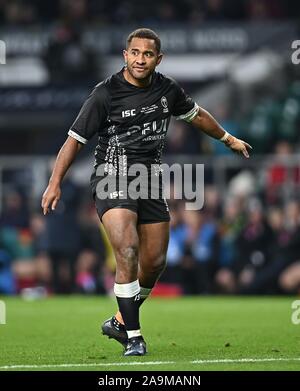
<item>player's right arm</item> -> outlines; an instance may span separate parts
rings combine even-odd
[[[52,174],[49,180],[49,183],[43,195],[41,205],[43,210],[43,214],[45,215],[50,211],[50,207],[53,211],[55,209],[61,195],[61,191],[60,186],[63,179],[67,171],[71,165],[80,149],[82,148],[82,144],[74,138],[69,135],[67,139],[58,153]]]
[[[107,116],[107,108],[108,104],[107,93],[103,83],[101,83],[95,87],[84,103],[77,117],[68,132],[68,138],[58,153],[54,168],[47,187],[43,195],[41,205],[45,216],[51,209],[54,210],[60,198],[61,194],[60,185],[67,171],[71,165],[82,146],[87,143],[100,128],[104,120]]]

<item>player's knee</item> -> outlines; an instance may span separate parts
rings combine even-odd
[[[166,256],[164,255],[162,256],[158,259],[157,266],[160,272],[163,272],[165,270],[166,266]]]
[[[148,272],[152,274],[161,274],[164,270],[166,266],[166,256],[165,258],[164,254],[153,259],[152,262],[149,262],[148,267]]]

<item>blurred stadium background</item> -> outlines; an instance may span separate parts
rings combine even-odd
[[[94,209],[89,184],[96,139],[83,148],[62,186],[62,197],[56,212],[46,217],[41,214],[40,200],[47,183],[53,159],[67,136],[68,129],[93,85],[122,67],[122,53],[128,33],[140,26],[152,28],[161,36],[165,57],[158,71],[173,76],[200,105],[212,112],[225,128],[233,134],[248,141],[253,147],[253,153],[249,161],[233,155],[222,144],[213,140],[182,122],[173,122],[170,127],[164,161],[170,163],[205,163],[205,205],[201,211],[185,211],[181,201],[170,199],[172,220],[167,269],[153,294],[172,296],[204,294],[300,294],[300,66],[292,63],[292,42],[299,37],[300,2],[284,0],[195,0],[142,2],[135,0],[55,0],[47,2],[35,0],[0,0],[0,39],[6,43],[6,63],[0,66],[0,293],[38,297],[57,293],[112,294],[114,274],[114,258]]]

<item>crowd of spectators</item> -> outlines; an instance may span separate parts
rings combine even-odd
[[[186,211],[180,203],[172,208],[172,219],[168,261],[169,265],[163,278],[167,281],[175,281],[180,284],[184,293],[191,294],[210,294],[214,293],[243,294],[272,294],[295,293],[299,292],[300,284],[299,272],[300,268],[300,207],[298,200],[290,200],[286,204],[265,209],[261,201],[257,198],[228,198],[225,203],[221,203],[219,197],[215,197],[215,189],[210,189],[207,193],[207,197],[214,197],[211,205],[201,211]]]
[[[99,25],[128,24],[133,23],[146,24],[144,23],[159,24],[185,22],[185,23],[198,24],[204,21],[241,20],[260,20],[294,18],[299,14],[299,5],[294,1],[272,0],[198,0],[167,1],[154,0],[150,2],[134,0],[99,1],[95,0],[54,0],[50,2],[44,2],[36,0],[0,0],[0,21],[2,25],[26,25],[53,22],[60,20],[68,21],[73,24],[82,25],[95,22]]]
[[[110,253],[104,233],[102,235],[99,229],[98,218],[92,205],[88,202],[80,203],[82,190],[67,178],[62,186],[63,194],[57,210],[46,218],[40,212],[38,208],[31,211],[27,204],[28,199],[19,191],[12,189],[5,196],[4,208],[0,218],[0,292],[10,294],[21,293],[28,288],[43,287],[47,294],[57,293],[61,294],[74,293],[107,293],[111,288],[110,279],[114,270],[114,265],[110,260]]]

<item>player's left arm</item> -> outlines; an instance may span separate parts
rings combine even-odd
[[[210,113],[203,108],[199,107],[197,113],[190,122],[192,124],[208,135],[223,142],[228,147],[234,152],[238,153],[242,153],[246,158],[249,158],[249,152],[252,148],[248,143],[235,137],[222,128],[222,127]]]

